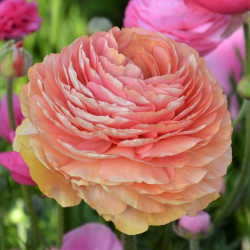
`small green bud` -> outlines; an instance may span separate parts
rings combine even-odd
[[[243,77],[243,78],[238,85],[237,89],[239,94],[244,98],[249,99],[250,99],[250,76],[247,76]]]
[[[94,17],[88,22],[87,27],[87,34],[90,35],[91,35],[99,31],[106,31],[110,30],[113,26],[110,20],[104,17]]]
[[[23,43],[24,42],[20,41],[16,43],[12,40],[8,42],[4,45],[4,46],[0,52],[0,75],[6,78],[14,78],[26,75],[29,68],[32,64],[32,57],[23,47]]]

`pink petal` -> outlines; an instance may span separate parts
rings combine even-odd
[[[29,169],[23,160],[20,154],[16,152],[12,151],[13,152],[8,152],[0,153],[0,164],[1,164],[9,170],[10,170],[11,174],[12,177],[14,181],[20,184],[27,185],[36,185],[36,183],[32,180],[30,176]]]
[[[64,250],[77,249],[92,250],[96,249],[101,250],[122,250],[122,246],[116,235],[110,230],[110,228],[104,225],[97,223],[88,223],[83,226],[77,228],[65,234],[63,238],[63,244],[61,249]]]

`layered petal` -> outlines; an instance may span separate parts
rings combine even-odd
[[[29,71],[30,82],[23,87],[21,97],[22,112],[26,118],[17,130],[14,146],[21,154],[28,166],[32,177],[44,194],[57,200],[62,206],[77,205],[82,199],[86,202],[108,221],[112,221],[119,230],[128,234],[137,234],[146,231],[150,225],[162,225],[177,219],[186,214],[194,215],[218,197],[222,178],[231,160],[231,122],[226,99],[221,87],[196,51],[187,45],[178,43],[157,32],[151,32],[141,28],[123,29],[114,28],[107,32],[99,32],[89,37],[79,38],[69,46],[64,48],[60,54],[52,54],[46,57],[42,63],[35,64]]]

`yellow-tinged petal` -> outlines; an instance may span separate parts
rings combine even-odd
[[[77,191],[73,189],[71,183],[62,176],[57,174],[53,171],[49,170],[45,165],[38,160],[30,144],[30,140],[34,134],[27,135],[27,126],[29,122],[26,118],[17,130],[16,135],[15,144],[15,148],[18,149],[21,155],[28,166],[30,170],[31,177],[38,185],[42,193],[51,198],[54,198],[62,207],[73,206],[79,204],[81,200],[77,195]]]

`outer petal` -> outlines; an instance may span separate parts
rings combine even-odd
[[[30,140],[32,140],[32,136],[36,135],[27,134],[26,128],[27,130],[26,124],[30,122],[26,119],[18,128],[16,132],[15,147],[18,149],[24,160],[29,167],[32,178],[37,184],[41,191],[48,197],[56,199],[59,204],[64,207],[76,205],[80,203],[81,199],[77,196],[77,192],[73,189],[69,181],[68,181],[60,175],[48,169],[42,162],[38,160],[33,149],[30,144]]]

